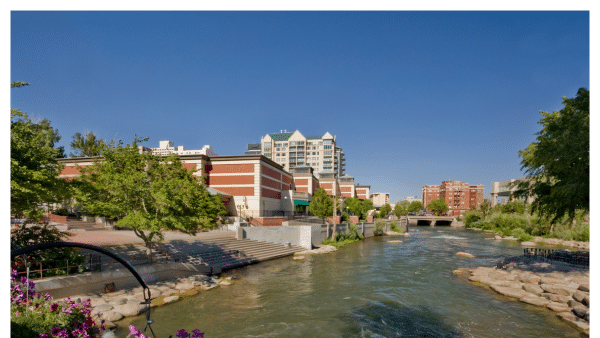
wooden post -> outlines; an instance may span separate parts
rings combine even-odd
[[[69,273],[69,268],[68,259],[66,262],[66,275],[70,274]]]
[[[44,278],[43,277],[42,264],[40,261],[40,279]]]

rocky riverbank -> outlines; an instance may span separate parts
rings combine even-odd
[[[93,308],[92,313],[93,318],[97,321],[104,319],[106,328],[112,328],[117,326],[113,323],[126,317],[139,315],[146,309],[146,305],[141,303],[145,300],[142,287],[120,290],[115,292],[105,293],[93,296],[74,296],[70,298],[75,300],[89,298]],[[177,301],[181,298],[197,294],[203,290],[209,290],[219,286],[227,286],[232,284],[233,276],[220,278],[214,276],[198,275],[190,277],[158,282],[152,284],[148,284],[151,294],[151,307],[159,306],[167,303],[171,303]]]
[[[547,308],[548,310],[556,312],[557,316],[567,321],[589,335],[589,314],[590,296],[589,269],[585,268],[570,266],[561,262],[544,262],[520,256],[503,260],[498,263],[498,267],[481,267],[474,269],[459,269],[454,271],[456,275],[461,275],[478,285],[488,287],[498,293],[516,300],[529,304]]]

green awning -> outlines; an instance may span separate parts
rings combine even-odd
[[[299,205],[303,205],[308,206],[309,204],[309,202],[304,200],[294,200],[294,205],[298,206]]]

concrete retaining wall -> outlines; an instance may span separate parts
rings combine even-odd
[[[86,273],[69,276],[59,276],[35,281],[37,291],[43,294],[48,293],[55,298],[62,298],[74,295],[85,295],[98,294],[104,292],[105,285],[114,282],[117,291],[121,289],[140,286],[140,284],[130,271],[125,268],[119,269],[112,269],[108,271]],[[136,266],[135,269],[146,283],[153,283],[158,281],[200,274],[211,275],[211,267],[207,265],[197,265],[186,263],[174,263],[157,264]],[[218,273],[221,271],[212,271],[214,273]]]

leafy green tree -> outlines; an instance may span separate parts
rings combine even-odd
[[[46,119],[34,122],[26,114],[14,108],[11,112],[11,214],[23,214],[28,220],[40,220],[43,214],[42,205],[46,203],[53,203],[58,202],[68,197],[70,193],[68,182],[58,178],[61,168],[55,159],[61,155],[61,150],[54,147],[60,138],[57,130],[51,127],[50,122]],[[10,87],[21,87],[27,84],[15,82]]]
[[[95,161],[93,165],[81,169],[83,174],[76,181],[77,190],[76,199],[82,204],[85,211],[117,219],[116,225],[133,229],[134,233],[143,240],[147,248],[148,261],[152,261],[152,243],[156,240],[163,240],[163,230],[176,230],[192,235],[201,230],[215,228],[217,216],[225,215],[225,208],[220,195],[211,195],[201,183],[201,178],[193,175],[193,171],[188,171],[183,165],[178,156],[174,155],[164,158],[146,153],[139,153],[137,145],[140,139],[136,138],[132,144],[124,146],[120,140],[117,145],[111,144],[104,148],[103,153],[104,157]]]
[[[101,151],[104,145],[104,141],[101,139],[97,139],[96,135],[92,132],[89,132],[82,136],[80,133],[76,133],[73,137],[73,141],[71,143],[71,147],[76,151],[75,154],[71,153],[70,156],[73,157],[88,157],[99,156],[101,155]]]
[[[322,188],[319,188],[314,194],[311,202],[309,205],[309,211],[314,215],[320,218],[324,221],[328,217],[333,215],[333,199],[327,195],[326,191]]]
[[[362,214],[364,214],[366,216],[370,210],[374,209],[373,203],[372,200],[368,199],[366,199],[362,201]],[[366,217],[362,217],[363,219]]]
[[[434,200],[427,205],[427,209],[432,212],[437,216],[439,216],[445,212],[449,210],[448,206],[445,201],[443,197],[438,199]]]
[[[387,203],[380,208],[380,214],[381,218],[384,218],[387,214],[391,212],[392,210],[391,206]]]
[[[423,203],[419,201],[415,201],[411,202],[408,208],[408,211],[411,212],[417,212],[421,209],[424,209]]]
[[[398,217],[402,216],[403,215],[407,215],[408,213],[408,209],[410,205],[410,202],[406,200],[402,200],[402,201],[397,202],[394,209],[394,214]]]
[[[552,223],[567,215],[571,220],[575,218],[577,210],[589,211],[589,182],[590,178],[589,153],[589,133],[590,129],[589,108],[589,90],[580,87],[575,98],[570,99],[563,97],[564,108],[551,113],[540,111],[542,116],[539,122],[542,128],[537,134],[536,141],[520,152],[522,168],[530,179],[518,184],[518,191],[514,193],[514,197],[527,196],[535,196],[536,200],[532,204],[532,211],[537,211],[542,215],[551,219]]]
[[[483,215],[484,220],[491,209],[491,201],[488,199],[484,199],[482,203],[480,204],[478,209]]]
[[[363,211],[361,202],[359,198],[357,197],[350,197],[345,200],[345,203],[351,213],[360,217],[362,212]]]

